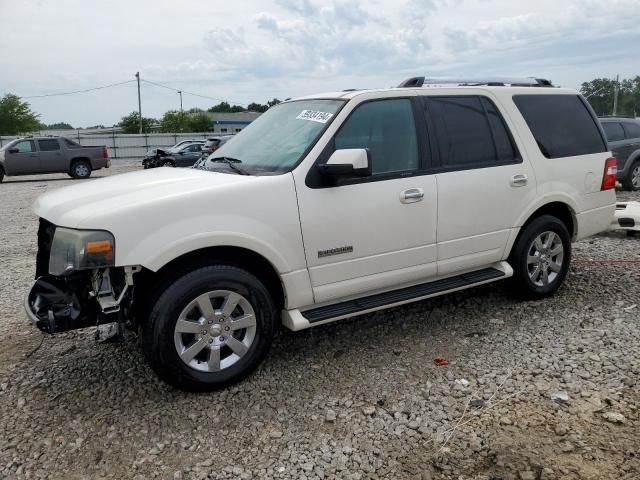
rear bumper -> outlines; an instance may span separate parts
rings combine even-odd
[[[576,215],[577,225],[577,231],[576,240],[580,240],[608,230],[615,213],[615,204],[613,204],[583,212]]]

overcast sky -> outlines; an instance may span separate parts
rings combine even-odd
[[[640,0],[415,0],[411,1],[357,0],[173,0],[0,0],[0,95],[7,93],[28,96],[79,90],[133,79],[137,70],[142,78],[195,93],[244,104],[338,89],[391,86],[415,75],[482,75],[539,76],[552,79],[556,84],[578,88],[582,82],[598,77],[628,77],[640,74]],[[110,125],[138,107],[134,82],[120,86],[76,95],[27,99],[45,123],[65,121],[75,126]],[[142,83],[143,116],[160,117],[165,110],[180,108],[177,92]],[[212,106],[216,101],[184,94],[184,108]]]

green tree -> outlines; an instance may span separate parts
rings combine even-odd
[[[40,124],[40,130],[58,130],[69,129],[73,129],[73,126],[68,123],[64,122],[56,122],[58,123],[48,124]]]
[[[211,121],[206,113],[201,111],[201,112],[193,114],[189,116],[189,121],[190,131],[195,132],[207,132],[211,130]]]
[[[599,78],[582,84],[580,91],[589,102],[596,113],[600,116],[613,114],[613,108],[616,82],[612,79]],[[617,114],[634,116],[640,113],[640,75],[630,79],[624,79],[619,83],[618,102]]]
[[[268,107],[271,107],[276,105],[282,102],[279,99],[275,98],[270,101],[267,102]]]
[[[160,121],[160,128],[162,132],[172,133],[179,132],[186,132],[191,131],[190,120],[189,116],[187,113],[174,110],[170,110],[165,113]]]
[[[38,115],[31,111],[30,106],[27,102],[22,101],[18,96],[11,94],[6,94],[0,101],[0,135],[13,135],[32,132],[39,129]]]
[[[266,105],[261,104],[253,102],[254,103],[250,103],[247,107],[247,110],[253,112],[258,112],[262,113],[266,111],[269,107]]]
[[[239,105],[231,105],[227,102],[224,101],[216,105],[215,105],[208,109],[209,112],[222,113],[234,113],[241,112],[245,111],[245,108]]]
[[[129,134],[134,134],[139,133],[139,116],[138,112],[134,111],[128,115],[123,117],[119,123],[118,126],[122,128],[124,133]],[[153,125],[157,124],[157,120],[152,118],[142,117],[143,133],[148,133]]]

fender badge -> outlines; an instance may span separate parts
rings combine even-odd
[[[329,256],[344,254],[353,252],[353,246],[343,246],[345,247],[340,247],[326,250],[322,250],[318,251],[318,258],[321,258]]]

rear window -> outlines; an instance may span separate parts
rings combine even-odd
[[[636,123],[628,122],[624,122],[623,125],[626,132],[626,137],[629,138],[640,138],[640,124]]]
[[[518,155],[501,116],[493,103],[484,97],[472,96],[430,97],[425,97],[425,101],[433,121],[440,149],[440,158],[443,168],[467,168],[497,165],[518,161]]]
[[[514,95],[514,101],[523,116],[543,155],[548,158],[558,158],[606,152],[607,147],[601,135],[595,119],[581,98],[577,95]]]
[[[38,140],[38,144],[40,151],[52,151],[59,150],[60,146],[57,139],[49,139],[45,140]]]
[[[612,122],[606,122],[602,123],[603,129],[607,138],[607,142],[619,141],[624,139],[624,131],[620,123]]]

